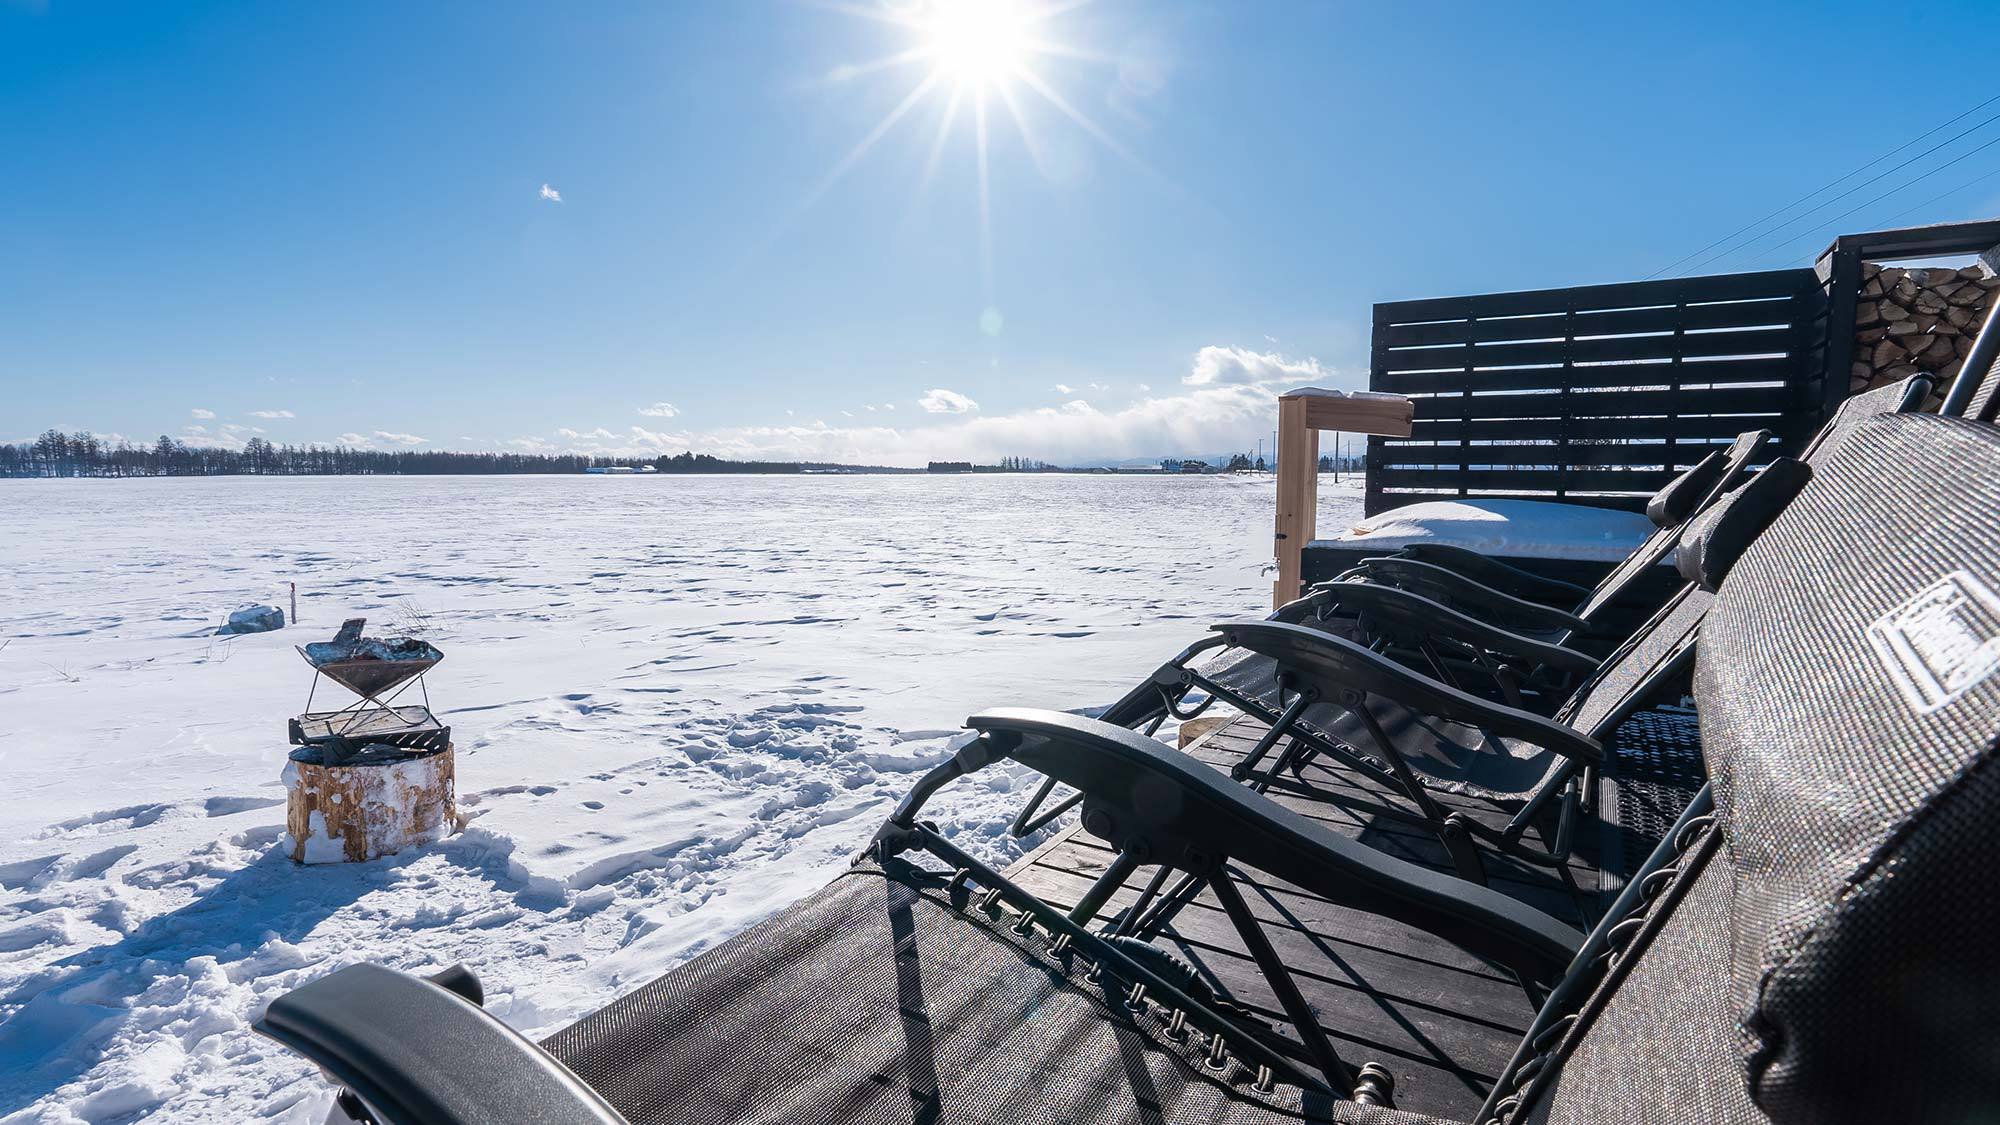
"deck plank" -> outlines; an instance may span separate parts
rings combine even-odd
[[[1475,1112],[1534,1014],[1530,1001],[1509,973],[1415,928],[1334,905],[1318,895],[1256,872],[1242,872],[1241,890],[1338,1051],[1350,1065],[1377,1060],[1395,1073],[1400,1108],[1463,1119]],[[1424,828],[1381,815],[1384,804],[1410,809],[1369,778],[1338,762],[1321,759],[1267,795],[1324,827],[1415,863],[1450,871],[1442,846]],[[1191,962],[1207,981],[1293,1038],[1279,1003],[1217,902],[1206,891],[1178,915],[1159,943]],[[1009,869],[1010,878],[1051,904],[1067,910],[1108,864],[1113,854],[1104,844],[1071,826],[1043,843]],[[1568,865],[1585,901],[1573,897],[1554,870],[1506,860],[1489,862],[1490,886],[1575,924],[1599,908],[1606,884],[1588,863],[1577,859]],[[1193,756],[1224,771],[1243,758],[1266,728],[1245,715],[1211,732],[1188,749]],[[1486,824],[1505,824],[1507,812],[1475,797],[1440,793],[1440,803]],[[1107,904],[1102,919],[1133,901],[1151,869],[1145,869]]]

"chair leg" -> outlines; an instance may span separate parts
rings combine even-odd
[[[1124,884],[1139,866],[1139,861],[1128,852],[1121,851],[1114,858],[1104,874],[1099,877],[1085,893],[1069,913],[1070,920],[1080,926],[1088,926],[1097,913]]]
[[[1401,780],[1408,796],[1418,807],[1445,847],[1460,875],[1483,886],[1486,880],[1484,865],[1472,836],[1471,827],[1465,818],[1447,812],[1435,800],[1396,748],[1387,733],[1367,706],[1367,696],[1356,693],[1358,698],[1350,709],[1361,717],[1381,753]]]
[[[1207,880],[1208,888],[1222,904],[1239,936],[1244,942],[1302,1038],[1308,1055],[1337,1091],[1352,1091],[1355,1085],[1355,1075],[1339,1058],[1320,1025],[1317,1017],[1276,952],[1225,866]]]
[[[1309,690],[1300,692],[1285,708],[1276,722],[1269,727],[1250,753],[1230,770],[1231,779],[1240,781],[1248,777],[1258,764],[1295,723],[1303,712],[1318,696]]]

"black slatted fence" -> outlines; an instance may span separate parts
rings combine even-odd
[[[1366,513],[1430,499],[1467,497],[1555,499],[1596,506],[1636,508],[1666,481],[1742,431],[1763,427],[1779,432],[1788,451],[1816,428],[1829,406],[1819,375],[1825,361],[1826,295],[1812,268],[1378,304],[1375,308],[1370,387],[1416,398],[1414,431],[1409,439],[1369,439]]]

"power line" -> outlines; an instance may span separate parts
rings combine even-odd
[[[1984,102],[1866,162],[1848,173],[1765,215],[1689,254],[1649,276],[1646,280],[1658,278],[1682,264],[1795,207],[1886,159],[1979,110],[2000,100],[2000,94]]]
[[[1934,134],[2000,100],[2000,95],[1995,95],[1854,169],[1822,186],[1718,239],[1649,276],[1647,280],[1660,277],[1692,259],[1720,246],[1865,171],[1871,166],[1889,158]],[[1804,213],[1791,220],[1795,222],[1821,209],[1942,148],[2000,118],[1996,115],[1893,167]],[[1733,250],[1727,248],[1697,263],[1696,270]],[[1762,235],[1752,235],[1753,240]]]
[[[2000,175],[2000,168],[1995,169],[1930,198],[1900,213],[1887,221],[1891,223],[1897,222],[1942,200]]]
[[[2000,134],[1983,144],[1928,171],[1907,182],[1877,196],[1833,218],[1812,231],[1805,238],[1838,225],[1843,220],[1893,195],[1912,187],[1933,175],[2000,143]],[[1778,243],[1765,244],[1771,247],[1781,244],[1786,240],[1781,239]],[[1767,248],[1761,245],[1759,249]]]
[[[1704,259],[1693,268],[1697,270],[1723,257],[1740,252],[1757,240],[1781,232],[1863,189],[1868,187],[1942,149],[2000,119],[2000,114],[1995,114],[1910,158],[1867,179],[1830,198],[1818,205],[1798,215],[1781,225],[1745,241],[1732,248],[1726,248]],[[1932,170],[1934,172],[1955,162],[1955,160]],[[1854,212],[1850,211],[1840,217]]]

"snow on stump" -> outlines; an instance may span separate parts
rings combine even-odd
[[[319,749],[305,746],[293,752],[283,774],[288,793],[286,848],[294,862],[309,864],[368,861],[436,841],[457,829],[453,749],[448,743],[442,750],[416,751],[377,743],[368,745],[336,764],[328,764]]]
[[[238,609],[230,614],[226,623],[217,630],[217,635],[235,635],[273,631],[284,628],[286,622],[284,612],[277,607],[268,605],[255,605]]]

